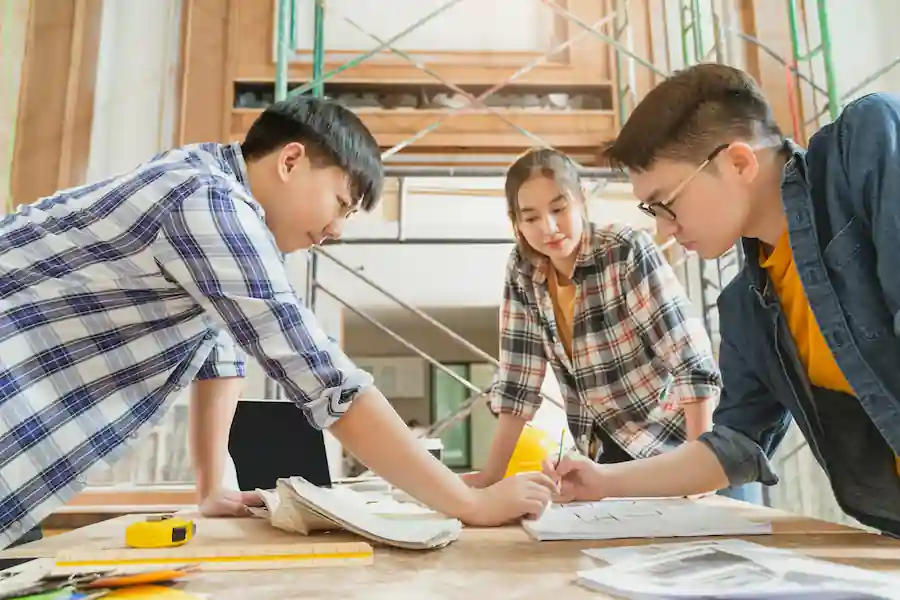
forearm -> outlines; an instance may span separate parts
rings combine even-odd
[[[355,398],[346,413],[331,426],[330,430],[345,448],[374,472],[426,505],[448,516],[465,519],[471,514],[476,493],[458,477],[427,451],[415,437],[383,395],[375,387],[370,387]]]
[[[686,440],[691,441],[696,440],[699,436],[708,431],[712,428],[712,416],[715,406],[715,402],[711,398],[707,400],[685,404],[683,408],[685,416],[686,434]]]
[[[500,413],[498,426],[492,441],[487,462],[484,471],[491,480],[498,481],[503,478],[512,455],[527,421],[524,417]]]
[[[192,386],[189,408],[189,444],[191,457],[195,472],[197,492],[201,501],[213,491],[221,486],[224,475],[230,429],[239,398],[243,387],[243,379],[238,377],[230,377],[195,381]]]
[[[597,496],[614,497],[652,497],[685,496],[709,492],[728,487],[729,481],[717,457],[707,445],[698,441],[691,441],[672,451],[655,457],[609,465],[597,466],[603,470],[603,490]]]

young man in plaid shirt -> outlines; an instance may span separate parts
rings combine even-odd
[[[344,447],[384,478],[439,511],[474,524],[493,525],[543,510],[555,486],[546,475],[534,474],[473,491],[419,444],[364,370],[358,369],[320,328],[291,289],[283,255],[339,236],[345,220],[358,210],[372,210],[382,191],[383,169],[376,141],[352,112],[326,100],[298,97],[270,106],[251,127],[243,143],[193,145],[165,152],[130,172],[43,198],[0,221],[0,548],[14,542],[79,491],[92,473],[110,466],[155,425],[183,388],[196,379],[225,382],[243,375],[245,353],[254,358],[317,427],[330,429]],[[236,391],[224,383],[210,397],[193,428],[199,499],[206,514],[238,514],[260,499],[251,494],[233,495],[220,488]]]

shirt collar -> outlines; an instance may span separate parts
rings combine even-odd
[[[792,189],[799,185],[806,189],[808,180],[806,159],[808,151],[792,140],[787,138],[783,144],[782,149],[790,156],[783,169],[781,188],[783,203],[786,195],[786,190]],[[761,248],[759,240],[755,238],[742,238],[741,242],[747,267],[751,275],[754,285],[761,290],[766,288],[766,273],[759,260]]]
[[[232,143],[220,146],[220,153],[224,161],[231,169],[235,177],[241,185],[249,190],[247,171],[247,167],[239,142]]]
[[[579,282],[582,271],[585,267],[593,264],[593,236],[596,226],[588,220],[585,225],[578,248],[578,252],[570,278],[574,282]],[[529,257],[522,254],[520,249],[520,258],[518,267],[521,273],[530,278],[539,285],[546,281],[548,269],[552,268],[549,260],[546,256],[538,254],[537,256]]]

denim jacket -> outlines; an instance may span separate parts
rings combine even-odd
[[[743,239],[746,262],[740,274],[723,290],[719,302],[722,336],[720,363],[724,386],[712,431],[700,438],[715,452],[732,484],[754,481],[773,486],[778,480],[769,461],[793,417],[807,440],[814,455],[828,475],[838,503],[845,512],[866,525],[900,536],[900,481],[893,456],[900,453],[900,262],[900,210],[900,97],[873,93],[849,104],[838,119],[812,136],[807,152],[789,143],[790,158],[783,173],[782,194],[794,259],[809,302],[832,353],[854,391],[856,397],[811,386],[766,273],[759,265],[759,241]]]

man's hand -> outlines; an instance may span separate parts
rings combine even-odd
[[[200,506],[200,513],[206,517],[243,517],[251,515],[248,507],[263,506],[262,497],[256,492],[242,492],[224,489],[220,488],[209,494],[202,502]]]
[[[498,526],[522,518],[538,518],[550,503],[556,487],[553,481],[543,473],[531,472],[518,474],[504,479],[486,488],[473,490],[477,495],[472,510],[461,519],[468,525],[485,527]]]
[[[593,501],[600,500],[609,495],[604,488],[604,480],[601,466],[581,456],[565,456],[555,466],[545,460],[543,464],[543,473],[556,485],[553,501],[559,503],[578,501]]]

